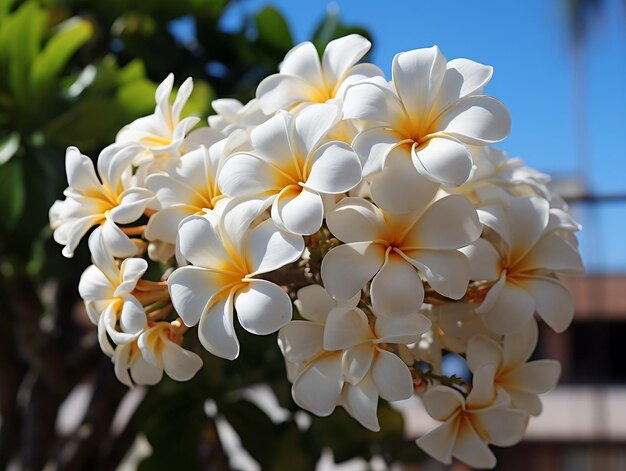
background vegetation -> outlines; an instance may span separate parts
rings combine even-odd
[[[242,357],[233,363],[211,357],[190,337],[190,347],[203,356],[205,366],[193,381],[178,384],[166,378],[158,387],[150,388],[135,413],[121,431],[110,428],[119,403],[129,390],[115,379],[110,359],[100,352],[93,327],[86,318],[77,292],[79,276],[90,261],[84,242],[73,260],[64,259],[48,228],[48,209],[66,186],[63,157],[67,146],[75,145],[92,157],[114,140],[117,129],[136,118],[153,112],[155,86],[171,71],[179,84],[188,76],[194,77],[195,89],[184,113],[205,116],[211,113],[210,102],[217,97],[253,98],[256,83],[275,70],[285,53],[294,45],[288,24],[277,10],[267,7],[245,19],[240,32],[223,32],[219,20],[229,6],[229,0],[30,0],[26,1],[0,0],[0,417],[0,470],[13,461],[23,469],[102,470],[115,468],[141,432],[147,437],[154,453],[141,464],[141,469],[228,469],[228,464],[214,420],[224,418],[235,428],[248,452],[265,470],[313,469],[324,447],[332,447],[336,460],[379,454],[389,461],[419,459],[417,446],[404,440],[402,417],[387,406],[380,408],[382,431],[378,435],[365,430],[340,409],[331,418],[315,419],[306,431],[300,431],[291,416],[276,424],[238,390],[259,383],[269,383],[283,408],[295,411],[275,335],[261,338],[238,332],[245,346]],[[80,427],[68,435],[60,434],[55,425],[60,407],[77,385],[91,385],[89,403]],[[367,36],[367,31],[342,24],[332,13],[321,22],[312,39],[320,51],[332,39],[355,31]],[[211,398],[217,406],[217,417],[205,414],[205,400]]]

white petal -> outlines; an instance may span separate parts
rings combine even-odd
[[[521,365],[528,361],[535,349],[538,341],[538,329],[537,322],[532,321],[515,333],[505,337],[503,346],[504,358],[505,363],[509,365]]]
[[[81,275],[78,288],[81,298],[86,301],[90,301],[108,299],[113,297],[114,287],[111,282],[99,268],[94,265],[90,265]]]
[[[457,195],[451,195],[440,199],[429,206],[402,242],[404,246],[409,247],[442,250],[456,249],[470,244],[480,237],[482,228],[473,205],[467,198]]]
[[[136,258],[128,258],[123,261],[120,267],[120,272],[122,276],[121,282],[115,291],[114,296],[119,297],[132,292],[135,288],[137,283],[148,268],[148,264],[144,259]]]
[[[117,347],[113,355],[114,371],[117,378],[121,383],[129,387],[133,387],[133,384],[128,372],[130,355],[132,346],[131,344],[125,344]]]
[[[129,169],[134,158],[144,150],[143,146],[132,145],[128,146],[121,146],[118,144],[112,144],[104,149],[99,155],[97,164],[98,168],[98,172],[104,184],[108,186],[116,194],[121,192],[121,179],[124,172]]]
[[[469,281],[470,268],[467,258],[461,253],[455,250],[443,250],[439,251],[431,250],[416,250],[414,251],[406,251],[405,254],[409,262],[415,266],[424,276],[430,285],[439,293],[447,297],[454,299],[459,299],[463,297],[467,289]]]
[[[396,134],[386,127],[372,127],[361,132],[354,138],[353,147],[359,158],[363,167],[363,175],[368,176],[382,171],[389,153],[398,146],[402,139]]]
[[[174,245],[178,234],[178,228],[181,222],[186,218],[196,213],[196,208],[185,205],[176,205],[161,210],[150,217],[144,234],[146,238],[151,241],[155,241],[159,240]]]
[[[94,215],[80,218],[72,221],[67,234],[65,240],[61,240],[57,237],[59,232],[57,229],[54,233],[56,241],[62,244],[66,244],[62,251],[63,256],[69,258],[73,257],[74,251],[82,238],[92,226],[98,223],[101,219],[101,215]]]
[[[425,316],[419,313],[416,313],[405,316],[383,317],[377,317],[375,327],[376,334],[379,337],[378,342],[402,344],[408,344],[417,342],[420,335],[428,331],[432,325],[431,321]]]
[[[312,43],[307,41],[299,44],[290,50],[285,57],[279,68],[281,74],[292,75],[299,77],[317,86],[323,86],[323,81],[320,60],[316,48]]]
[[[466,417],[460,417],[461,423],[452,454],[456,458],[473,467],[481,469],[489,468],[494,468],[496,464],[496,458],[487,445],[480,437],[471,422]]]
[[[510,409],[492,408],[475,414],[475,419],[487,435],[490,442],[498,446],[511,446],[519,442],[522,438],[525,432],[528,422],[528,415],[522,411]]]
[[[301,191],[289,189],[283,190],[275,200],[272,207],[272,217],[274,221],[286,230],[295,234],[306,235],[310,235],[318,231],[322,224],[324,213],[324,206],[321,196],[316,191],[302,188]]]
[[[244,289],[239,290],[235,298],[235,307],[239,321],[244,328],[253,334],[264,335],[275,332],[285,325],[291,320],[292,312],[291,300],[285,291],[275,284],[265,280],[251,280]]]
[[[120,320],[120,327],[125,333],[136,334],[140,333],[147,325],[147,317],[141,304],[133,297],[129,297],[124,302],[121,313]]]
[[[370,369],[373,361],[376,350],[370,342],[358,345],[345,350],[342,356],[342,368],[346,381],[355,385],[362,381]]]
[[[75,147],[69,147],[66,152],[65,161],[67,181],[70,188],[80,193],[91,193],[95,189],[100,192],[101,184],[96,175],[94,167],[90,158],[81,154],[79,150]]]
[[[443,111],[455,102],[462,98],[482,89],[491,79],[493,72],[493,68],[473,61],[468,59],[461,58],[452,60],[447,63],[447,68],[435,104],[438,110]]]
[[[350,308],[339,306],[330,311],[326,323],[324,331],[324,349],[329,351],[338,350],[343,350],[372,340],[374,336],[364,312],[358,308]]]
[[[395,94],[389,89],[375,83],[369,82],[361,82],[347,88],[344,98],[343,111],[343,119],[355,119],[373,121],[388,124],[395,130],[397,125],[403,132],[402,125],[403,121],[406,121],[406,115],[401,102]]]
[[[442,463],[448,465],[452,464],[452,452],[455,444],[460,421],[457,419],[443,424],[418,439],[416,443],[423,451]]]
[[[514,284],[508,282],[503,285],[490,309],[484,314],[484,320],[487,327],[493,332],[501,334],[511,334],[524,327],[527,323],[531,321],[535,308],[535,302],[532,296],[525,290]],[[484,313],[482,306],[476,309],[476,313]],[[486,297],[485,302],[489,301]]]
[[[472,161],[471,154],[465,145],[454,139],[446,137],[433,137],[418,147],[414,146],[411,153],[413,165],[423,176],[435,182],[450,186],[457,186],[463,184],[469,177],[472,167]]]
[[[309,285],[298,290],[297,295],[297,299],[294,303],[302,317],[318,324],[324,324],[329,312],[338,304],[321,285]]]
[[[193,88],[193,81],[191,77],[188,77],[179,88],[174,102],[171,109],[172,111],[172,116],[174,120],[178,120],[185,104],[189,98],[192,92]]]
[[[441,116],[436,124],[439,130],[469,144],[478,145],[498,142],[506,138],[510,132],[511,122],[509,114],[505,106],[499,101],[491,97],[483,96],[469,96],[458,101]]]
[[[283,169],[288,168],[293,164],[293,150],[291,146],[291,139],[290,134],[293,127],[293,118],[288,112],[279,112],[252,130],[250,136],[253,149],[265,160]]]
[[[241,199],[237,198],[227,202],[221,210],[222,212],[220,223],[222,230],[221,237],[225,237],[229,240],[231,244],[238,248],[238,252],[242,252],[246,250],[247,237],[251,224],[267,210],[273,202],[273,198],[255,198]]]
[[[561,371],[561,367],[559,362],[555,360],[546,360],[533,361],[528,363],[506,375],[502,379],[505,383],[507,388],[516,389],[525,392],[536,394],[541,394],[552,390],[557,384]]]
[[[329,42],[325,49],[322,59],[322,68],[325,79],[329,85],[337,83],[343,76],[348,69],[359,61],[367,52],[371,48],[371,43],[365,38],[357,34],[351,34]]]
[[[396,355],[390,352],[378,349],[377,352],[377,357],[374,361],[371,374],[373,380],[380,393],[381,397],[389,401],[393,401],[406,399],[413,394],[413,380],[410,372],[406,364]]]
[[[204,268],[221,267],[225,262],[231,260],[225,249],[215,220],[210,220],[204,217],[192,216],[184,221],[180,224],[178,235],[178,247],[184,257],[191,263]]]
[[[492,339],[484,335],[476,335],[471,338],[468,343],[466,355],[467,363],[471,371],[476,371],[482,366],[488,364],[495,366],[498,370],[503,362],[503,351],[499,344]]]
[[[274,74],[261,81],[257,89],[256,95],[260,105],[264,113],[271,114],[281,109],[286,109],[295,104],[303,102],[309,102],[318,92],[312,85],[302,78],[288,75]]]
[[[377,416],[378,394],[378,390],[369,377],[365,377],[358,385],[346,385],[344,395],[344,406],[350,415],[356,419],[362,425],[370,430],[377,432],[380,428]]]
[[[541,400],[537,394],[529,393],[513,389],[508,389],[507,392],[511,400],[511,407],[523,411],[532,416],[539,416],[543,410],[543,406]]]
[[[429,415],[435,419],[441,421],[446,421],[456,412],[464,406],[465,401],[460,392],[450,387],[439,385],[427,389],[422,398],[424,406]]]
[[[342,200],[327,214],[326,219],[328,227],[335,237],[346,243],[366,241],[384,240],[388,237],[386,224],[382,211],[370,202],[360,197],[349,197]]]
[[[472,380],[472,388],[466,398],[466,401],[468,408],[477,409],[491,405],[499,399],[500,399],[496,392],[495,382],[496,366],[490,363],[487,363],[479,366],[473,373],[474,373]],[[506,394],[501,394],[501,396],[506,396]]]
[[[583,269],[582,261],[578,250],[556,234],[552,233],[541,237],[537,243],[524,258],[523,263],[524,269],[544,269],[553,271],[581,273]]]
[[[132,188],[122,193],[120,204],[111,210],[111,217],[117,224],[127,224],[132,223],[141,217],[149,203],[154,198],[154,194],[149,190],[142,188]]]
[[[322,357],[311,364],[300,373],[294,382],[292,389],[292,395],[295,402],[301,407],[319,416],[327,416],[331,414],[338,403],[343,383],[341,365],[341,359],[340,354],[336,353]]]
[[[310,165],[310,171],[305,183],[306,186],[322,193],[333,194],[340,194],[348,191],[357,185],[361,180],[362,171],[360,162],[356,154],[351,147],[344,143],[334,141],[326,144],[315,151],[311,158]]]
[[[130,366],[130,373],[134,382],[141,385],[155,385],[161,381],[163,373],[161,366],[151,364],[144,359],[141,355],[137,355]]]
[[[118,258],[124,258],[134,256],[137,252],[137,247],[123,231],[108,217],[102,227],[102,238],[107,248],[112,255]]]
[[[383,171],[370,177],[371,185],[370,189],[373,201],[387,212],[398,213],[405,213],[415,210],[421,211],[434,197],[440,185],[429,180],[416,171],[411,161],[410,154],[405,147],[397,147],[390,152]]]
[[[516,198],[510,201],[507,212],[510,229],[512,263],[523,257],[527,252],[537,241],[544,230],[547,226],[549,219],[549,204],[546,200],[539,198],[532,197],[530,198]]]
[[[311,322],[297,320],[290,322],[279,330],[278,341],[281,351],[287,360],[294,363],[303,363],[313,358],[314,356],[323,351],[323,337],[324,327],[315,323]]]
[[[566,286],[559,282],[553,279],[545,277],[538,277],[534,278],[530,278],[524,283],[524,287],[532,297],[534,299],[535,309],[539,316],[553,329],[558,333],[563,332],[570,324],[573,318],[574,312],[574,303],[572,295]]]
[[[227,159],[220,171],[218,178],[218,184],[221,192],[226,195],[234,197],[251,196],[267,196],[277,193],[285,185],[284,178],[263,159],[257,155],[246,153],[238,153]]]
[[[379,244],[364,242],[357,242],[336,247],[330,250],[322,261],[321,268],[322,280],[327,291],[336,299],[345,301],[351,298],[360,291],[363,287],[378,271],[384,263],[385,249]]]
[[[240,349],[233,322],[233,301],[230,295],[228,297],[224,296],[218,301],[213,304],[201,317],[198,329],[198,335],[201,342],[205,349],[216,356],[230,360],[234,360],[238,357]]]
[[[485,239],[479,238],[473,243],[465,247],[459,249],[469,260],[471,269],[470,280],[480,281],[484,280],[491,281],[496,281],[499,277],[499,273],[500,255],[491,243]]]
[[[262,273],[266,273],[280,268],[297,260],[304,250],[304,242],[301,236],[290,234],[280,230],[270,218],[255,227],[249,234],[247,241],[247,248],[246,252],[250,268],[255,274]]]
[[[303,157],[307,156],[317,148],[330,130],[340,118],[340,110],[337,105],[329,103],[325,104],[313,104],[308,106],[297,115],[294,121],[294,132],[295,142],[298,146],[298,149],[292,149],[292,153],[297,150]]]
[[[172,302],[174,307],[187,326],[192,326],[198,323],[211,298],[226,288],[223,275],[219,272],[205,269],[201,267],[186,266],[177,269],[172,273],[168,279],[168,286]]]
[[[446,60],[436,45],[430,48],[418,49],[398,54],[394,57],[392,68],[393,83],[409,115],[416,118],[416,124],[428,116],[431,104],[438,92],[446,70]]]
[[[424,297],[424,290],[422,282],[414,267],[395,252],[390,252],[384,264],[372,281],[370,295],[373,309],[377,315],[386,316],[403,316],[416,313],[421,307]]]
[[[188,381],[196,374],[203,364],[201,358],[196,354],[190,351],[184,349],[180,346],[164,338],[162,354],[163,368],[169,377],[177,381]]]

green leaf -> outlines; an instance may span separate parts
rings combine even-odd
[[[136,117],[149,114],[154,110],[155,104],[155,100],[154,95],[157,87],[154,83],[144,78],[127,83],[119,88],[116,95],[116,99],[125,112],[127,116]]]
[[[93,27],[89,21],[73,18],[62,24],[58,30],[47,42],[43,50],[34,59],[30,73],[30,81],[31,89],[34,95],[33,99],[37,102],[43,101],[46,97],[51,95],[61,73],[74,53],[93,36]]]
[[[79,147],[84,152],[91,152],[113,141],[116,133],[127,121],[123,107],[114,100],[104,96],[86,97],[75,106],[48,123],[44,130],[45,136],[48,141],[62,148],[72,145]]]
[[[27,111],[31,104],[31,97],[29,91],[29,79],[31,64],[39,51],[49,16],[49,12],[41,8],[34,2],[26,2],[10,17],[3,23],[3,29],[7,28],[7,36],[2,38],[7,44],[0,44],[0,48],[8,46],[8,60],[11,66],[8,68],[10,88],[14,95],[20,109]]]
[[[16,0],[0,0],[0,26],[5,18],[7,17],[12,6],[15,1]]]
[[[21,216],[24,208],[26,194],[21,163],[18,159],[12,159],[0,166],[0,214],[2,214],[0,225],[2,232],[10,232],[14,227]]]
[[[277,9],[267,6],[258,12],[255,19],[259,42],[278,50],[289,50],[293,45],[293,41],[289,27],[286,21]]]

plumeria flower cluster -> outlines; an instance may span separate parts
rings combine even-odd
[[[125,384],[156,384],[164,373],[178,382],[192,378],[202,366],[201,351],[232,361],[241,351],[235,323],[254,335],[277,334],[295,404],[319,416],[328,416],[339,405],[369,430],[378,431],[378,400],[394,401],[420,396],[428,413],[442,424],[416,442],[424,451],[446,464],[457,458],[476,468],[493,468],[496,459],[488,445],[510,446],[522,439],[529,418],[542,412],[539,395],[555,387],[560,371],[557,361],[532,359],[541,325],[560,333],[570,325],[574,309],[572,297],[557,275],[582,271],[575,233],[581,228],[567,213],[567,205],[547,188],[547,177],[491,146],[507,137],[511,122],[504,104],[484,93],[493,68],[465,59],[447,60],[437,47],[402,52],[393,59],[391,81],[374,64],[360,63],[371,43],[357,34],[331,41],[320,58],[311,42],[300,44],[288,53],[277,72],[261,82],[255,98],[246,104],[229,98],[216,100],[207,126],[201,126],[198,118],[181,116],[193,84],[188,78],[171,101],[174,77],[170,76],[157,88],[155,113],[126,125],[95,162],[72,146],[65,157],[69,187],[50,210],[50,223],[66,257],[71,257],[82,238],[91,230],[88,243],[93,263],[82,275],[79,290],[104,352],[112,359],[117,377]],[[453,352],[465,360],[472,377],[466,381],[442,371],[442,358]]]

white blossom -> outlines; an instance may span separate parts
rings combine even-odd
[[[394,57],[392,69],[392,84],[387,86],[375,81],[365,81],[349,87],[346,91],[344,101],[344,118],[366,120],[374,124],[357,136],[354,142],[355,150],[366,159],[363,175],[367,176],[383,171],[390,152],[397,148],[400,152],[392,158],[411,161],[416,171],[433,182],[451,185],[459,185],[466,181],[472,169],[472,160],[468,145],[484,145],[503,140],[510,131],[510,119],[505,107],[498,101],[482,94],[483,88],[491,78],[493,68],[465,59],[456,59],[448,62],[436,46],[428,49],[418,49],[399,54]]]
[[[262,109],[267,115],[282,109],[291,109],[305,106],[312,103],[323,103],[329,101],[340,101],[346,88],[349,84],[373,77],[383,77],[379,68],[369,63],[356,64],[372,46],[368,40],[357,34],[353,34],[329,42],[324,52],[321,63],[315,46],[309,42],[303,42],[288,52],[279,68],[279,73],[269,76],[260,83],[257,89],[257,98]]]
[[[90,158],[84,155],[75,147],[68,147],[66,154],[66,171],[69,188],[64,191],[65,201],[57,200],[49,210],[50,225],[54,230],[54,240],[65,246],[62,253],[67,257],[72,257],[75,249],[88,230],[95,225],[102,227],[102,236],[108,250],[116,257],[126,257],[136,255],[137,247],[118,225],[132,223],[139,219],[154,196],[149,190],[139,187],[127,187],[121,176],[129,167],[138,150],[136,146],[111,145],[100,153],[97,164],[98,176]]]
[[[361,180],[361,165],[354,151],[347,144],[337,141],[324,142],[329,129],[340,119],[338,107],[331,104],[318,104],[307,108],[295,118],[287,112],[281,111],[251,132],[252,152],[236,153],[225,161],[218,177],[218,184],[223,193],[232,197],[247,197],[270,198],[272,202],[272,218],[279,227],[296,234],[311,235],[320,229],[324,216],[324,207],[322,195],[344,193],[357,185]]]
[[[262,335],[274,332],[289,321],[292,313],[291,302],[287,294],[274,283],[254,277],[277,269],[298,259],[303,252],[304,244],[301,237],[283,232],[269,219],[251,228],[252,223],[266,206],[257,201],[249,201],[225,209],[221,217],[211,212],[202,217],[193,216],[185,220],[179,228],[179,249],[183,256],[193,265],[179,268],[169,277],[168,282],[173,305],[187,326],[199,324],[198,333],[201,343],[209,352],[227,359],[235,359],[239,353],[239,344],[234,328],[234,309],[241,325],[251,333]]]

